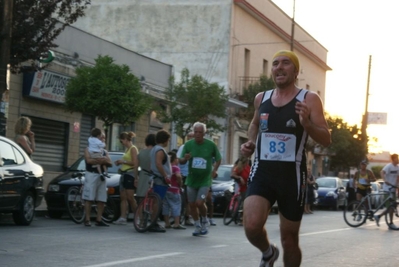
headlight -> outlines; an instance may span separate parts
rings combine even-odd
[[[334,193],[336,192],[330,191],[326,194],[326,197],[332,197],[337,198],[337,194]]]
[[[60,190],[60,186],[56,184],[50,184],[48,187],[48,191],[53,192],[58,192]]]

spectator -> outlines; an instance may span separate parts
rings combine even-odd
[[[35,150],[35,141],[34,134],[31,130],[32,123],[30,119],[27,117],[21,116],[17,121],[15,125],[15,142],[20,145],[23,150],[27,153],[30,158],[32,158],[32,155]]]
[[[137,196],[139,202],[144,198],[149,188],[149,183],[151,179],[150,168],[151,170],[150,161],[150,153],[152,149],[156,144],[155,139],[155,134],[148,134],[145,139],[145,143],[146,147],[139,152],[138,157],[138,164],[141,169],[139,176],[138,184],[136,192],[136,198]]]
[[[137,147],[133,145],[132,140],[135,136],[135,132],[122,132],[119,137],[120,142],[125,148],[125,152],[122,158],[115,161],[115,163],[117,166],[121,165],[120,170],[121,174],[119,187],[120,191],[120,195],[121,201],[120,205],[121,209],[121,214],[119,219],[113,222],[116,224],[124,225],[127,223],[127,219],[129,204],[133,213],[137,207],[137,203],[134,197],[136,187],[138,183],[136,178],[138,177],[138,156],[137,158],[138,151]]]
[[[87,148],[86,147],[84,154],[86,166],[85,179],[84,187],[83,192],[83,197],[82,197],[85,201],[85,220],[84,225],[89,227],[91,226],[90,219],[92,204],[95,200],[97,203],[97,209],[96,226],[103,226],[108,227],[109,225],[102,221],[102,216],[104,209],[105,204],[107,200],[107,193],[106,184],[105,180],[101,180],[101,173],[99,173],[96,167],[93,167],[93,165],[105,165],[112,166],[111,160],[106,150],[104,157],[95,159],[91,158]]]
[[[180,216],[182,203],[180,191],[182,186],[182,177],[180,173],[180,170],[178,166],[178,159],[175,152],[172,151],[168,153],[170,157],[170,161],[172,169],[172,175],[170,181],[170,185],[163,200],[163,207],[162,211],[164,218],[165,224],[165,228],[187,229],[180,224]],[[170,215],[174,216],[174,224],[172,227],[170,224]]]

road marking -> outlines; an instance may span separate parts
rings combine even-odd
[[[85,266],[86,267],[100,267],[113,266],[121,264],[136,262],[150,260],[158,258],[170,257],[182,254],[185,254],[182,252],[174,252],[176,253],[172,253],[156,255],[146,257],[136,258],[125,260],[116,261],[105,263],[93,265]]]
[[[229,245],[216,245],[214,246],[210,246],[213,248],[217,248],[226,247]]]
[[[358,227],[349,227],[345,228],[342,228],[329,230],[316,232],[313,232],[301,234],[298,236],[307,236],[321,234],[337,232],[341,231],[352,230],[356,229]],[[379,227],[374,223],[366,223],[359,227],[370,227],[374,226]]]

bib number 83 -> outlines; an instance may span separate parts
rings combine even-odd
[[[278,142],[278,143],[274,141],[271,141],[269,144],[269,148],[270,152],[275,153],[277,151],[279,153],[284,153],[286,151],[285,147],[285,143],[283,142]]]

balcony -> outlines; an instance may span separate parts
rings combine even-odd
[[[241,101],[243,100],[242,97],[244,90],[250,85],[256,83],[260,81],[260,77],[258,75],[257,77],[253,76],[239,76],[235,83],[236,86],[232,89],[231,90],[231,97],[237,99]]]

